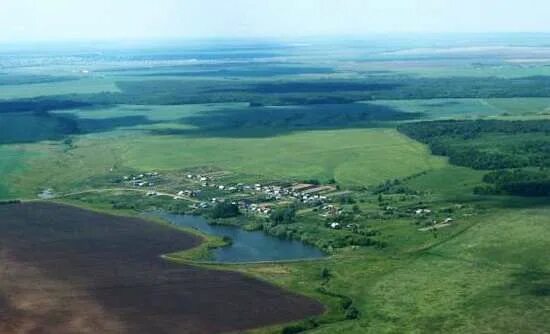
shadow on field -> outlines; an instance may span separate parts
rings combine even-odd
[[[103,105],[99,105],[92,103],[76,100],[78,99],[71,99],[59,97],[51,98],[45,98],[37,97],[39,98],[25,99],[0,100],[0,114],[17,113],[32,112],[39,113],[43,113],[56,110],[58,111],[82,108],[92,109],[93,108],[104,107]]]
[[[386,122],[411,120],[421,118],[425,114],[403,112],[389,107],[365,103],[353,103],[351,104],[333,104],[290,106],[266,107],[231,108],[210,111],[181,119],[181,123],[194,126],[194,129],[164,129],[152,130],[151,133],[157,135],[179,135],[203,137],[268,137],[286,134],[296,131],[353,128],[366,128],[381,127]]]
[[[514,274],[513,277],[513,282],[510,287],[512,288],[519,289],[522,293],[526,293],[538,297],[550,297],[550,272],[544,271],[535,267],[527,268]]]
[[[20,113],[0,114],[0,144],[7,144],[30,143],[48,140],[61,140],[71,135],[80,135],[112,131],[118,128],[157,124],[157,121],[152,121],[146,117],[142,116],[131,116],[96,119],[80,118],[76,115],[44,112]]]

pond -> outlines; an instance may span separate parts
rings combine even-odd
[[[326,256],[322,251],[314,247],[295,240],[287,240],[271,236],[261,231],[247,231],[235,226],[214,225],[208,224],[207,220],[200,216],[184,215],[180,215],[161,212],[154,215],[166,220],[175,225],[196,229],[203,233],[220,237],[228,237],[232,239],[232,244],[225,247],[214,249],[212,253],[213,260],[217,262],[228,263],[237,263],[310,259],[317,259]]]

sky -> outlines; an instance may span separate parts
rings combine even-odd
[[[383,33],[414,33],[527,32],[550,32],[550,0],[544,0],[224,0],[0,0],[0,41],[14,43],[28,41],[99,40],[142,39],[161,38],[165,39],[178,38],[272,37],[285,38],[312,36],[358,36]]]

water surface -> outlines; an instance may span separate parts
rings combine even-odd
[[[240,228],[232,226],[212,225],[208,224],[207,220],[201,216],[181,215],[166,213],[156,213],[155,215],[160,217],[175,225],[192,228],[196,229],[203,233],[220,237],[229,237],[233,242],[231,245],[213,250],[212,255],[214,261],[228,263],[272,261],[308,259],[322,258],[326,255],[317,248],[305,244],[299,241],[283,239],[271,236],[261,231],[247,231]]]

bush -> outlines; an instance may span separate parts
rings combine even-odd
[[[304,183],[315,185],[319,185],[322,183],[317,179],[310,179],[308,180],[304,180]]]
[[[6,200],[4,201],[0,201],[0,205],[1,205],[18,204],[22,202],[19,200]]]
[[[284,328],[283,329],[281,333],[284,334],[292,334],[301,333],[315,328],[319,326],[317,322],[313,320],[310,320],[302,324],[292,325],[291,325]]]
[[[359,318],[360,313],[359,313],[358,309],[354,306],[349,306],[351,307],[348,307],[345,313],[345,315],[346,319],[351,320]]]
[[[328,280],[329,278],[330,280],[331,274],[328,268],[324,267],[323,267],[321,271],[321,278],[324,280]]]

